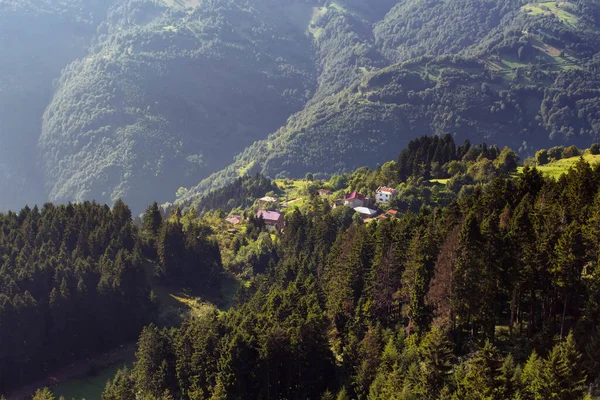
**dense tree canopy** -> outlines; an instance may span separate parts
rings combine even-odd
[[[213,314],[189,321],[177,330],[145,329],[138,343],[138,360],[131,370],[122,372],[105,388],[104,399],[135,398],[136,393],[163,399],[166,393],[187,398],[250,398],[464,399],[539,398],[584,399],[590,383],[597,382],[598,304],[598,237],[600,170],[581,160],[559,181],[543,177],[538,170],[526,167],[516,179],[501,172],[512,151],[466,143],[456,147],[450,139],[423,138],[413,142],[400,158],[434,164],[443,156],[427,158],[425,150],[447,150],[446,164],[487,160],[499,175],[476,184],[471,191],[444,205],[403,212],[398,217],[371,221],[339,219],[326,201],[315,196],[304,209],[287,211],[285,230],[274,243],[275,249],[270,267],[257,275],[252,286],[240,290],[235,307],[224,315]],[[386,176],[380,171],[358,170],[345,181],[353,188],[361,176],[365,188]],[[395,187],[402,177],[396,174],[389,183]]]

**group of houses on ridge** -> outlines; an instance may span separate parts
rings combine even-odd
[[[334,207],[341,206],[351,207],[365,219],[371,219],[380,213],[375,208],[372,200],[357,192],[351,192],[353,193],[346,194],[343,199],[340,199],[335,202]],[[385,187],[379,187],[376,192],[375,201],[376,204],[388,204],[398,193],[396,189]]]
[[[376,190],[375,197],[375,203],[369,198],[357,192],[352,192],[339,199],[334,203],[333,207],[345,206],[353,208],[367,222],[372,220],[377,217],[380,220],[398,216],[398,211],[392,209],[380,215],[380,211],[374,208],[375,204],[379,205],[388,204],[398,193],[397,189],[386,187],[380,187]],[[281,231],[284,227],[284,216],[277,207],[279,203],[278,197],[266,196],[258,200],[258,210],[256,214],[256,218],[262,218],[267,229]],[[233,225],[239,225],[242,221],[241,215],[231,215],[225,220]],[[332,191],[327,189],[319,189],[318,195],[324,197],[332,195]]]

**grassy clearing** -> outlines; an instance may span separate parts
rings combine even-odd
[[[311,17],[308,28],[308,32],[316,39],[320,37],[323,32],[323,28],[317,27],[318,20],[328,12],[328,7],[313,7]]]
[[[100,370],[96,374],[82,378],[67,379],[51,390],[57,398],[61,396],[67,399],[100,399],[105,387],[107,381],[113,378],[117,371],[125,367],[131,368],[135,359],[134,349],[131,350],[121,362],[116,363]]]
[[[303,180],[279,179],[275,181],[279,191],[278,195],[283,203],[287,203],[287,207],[283,209],[286,212],[295,208],[302,208],[306,203],[306,201],[309,197],[307,189],[311,182]]]
[[[566,24],[574,26],[578,24],[580,20],[578,16],[574,14],[575,6],[570,2],[555,2],[547,2],[533,3],[526,5],[521,8],[521,11],[534,15],[554,15],[559,18],[560,21]]]
[[[244,167],[239,169],[238,174],[241,177],[248,175],[248,171],[249,171],[255,167],[256,163],[257,162],[253,161]]]
[[[446,185],[450,179],[432,179],[428,182],[433,183],[434,183],[442,185]]]
[[[539,166],[537,168],[544,176],[549,177],[554,179],[558,179],[562,175],[568,173],[569,169],[575,166],[580,157],[578,156],[559,160],[551,162],[545,165]],[[585,161],[587,161],[591,165],[600,164],[600,155],[585,154],[583,157]],[[522,167],[519,167],[518,172],[521,173],[523,169]]]

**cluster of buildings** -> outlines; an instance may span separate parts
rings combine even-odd
[[[398,211],[394,210],[390,210],[385,213],[380,215],[380,211],[376,209],[376,205],[381,205],[388,204],[398,193],[396,189],[385,187],[379,187],[376,192],[374,201],[357,192],[353,192],[346,195],[334,203],[334,207],[343,206],[351,207],[365,219],[365,221],[370,221],[379,215],[378,219],[385,219],[396,216]],[[258,210],[256,216],[263,219],[268,229],[281,231],[284,226],[284,216],[277,207],[276,211],[268,208],[276,208],[279,204],[279,199],[275,197],[266,196],[258,200]],[[243,218],[238,215],[231,215],[225,220],[234,225],[240,224]],[[330,196],[332,192],[326,189],[319,189],[318,194],[323,197]]]
[[[334,207],[343,206],[351,207],[364,218],[371,219],[378,215],[379,211],[373,207],[377,204],[381,205],[388,204],[398,193],[396,189],[385,187],[379,187],[376,192],[375,198],[375,202],[372,200],[357,192],[353,192],[347,195],[342,199],[340,199],[335,202]]]

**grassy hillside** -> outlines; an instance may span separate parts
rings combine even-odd
[[[585,155],[567,158],[549,162],[548,164],[535,166],[544,176],[552,178],[557,179],[561,176],[567,174],[571,168],[575,167],[576,163],[582,158],[591,165],[594,166],[600,163],[600,155],[594,155],[587,153]],[[523,167],[519,167],[519,171],[522,171]]]

